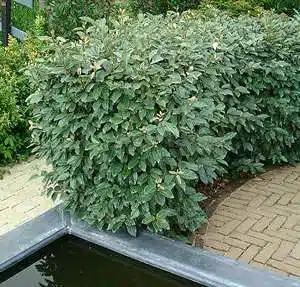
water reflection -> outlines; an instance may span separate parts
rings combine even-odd
[[[38,260],[0,285],[2,287],[99,287],[119,287],[128,286],[133,287],[137,286],[148,287],[182,287],[187,286],[192,287],[200,285],[185,281],[158,270],[145,266],[101,248],[96,248],[85,242],[73,238],[62,241],[51,246],[43,256]]]

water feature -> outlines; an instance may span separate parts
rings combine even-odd
[[[198,284],[194,283],[160,270],[151,267],[82,240],[71,236],[65,236],[7,270],[0,275],[0,286],[3,287],[124,287],[133,287],[137,286],[146,287],[202,287]]]

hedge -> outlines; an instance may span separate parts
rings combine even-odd
[[[29,99],[35,107],[35,137],[40,146],[40,153],[55,169],[45,174],[49,196],[64,198],[66,208],[92,225],[114,231],[125,227],[134,236],[139,228],[145,227],[156,232],[178,227],[182,230],[195,230],[206,218],[198,203],[204,197],[195,191],[197,182],[209,183],[222,176],[226,172],[257,172],[266,164],[278,164],[297,161],[300,157],[300,21],[270,14],[257,18],[247,16],[233,19],[217,14],[209,21],[193,11],[182,15],[170,14],[165,17],[140,15],[136,21],[116,22],[114,28],[109,29],[104,20],[85,20],[93,24],[79,31],[80,41],[67,43],[64,39],[48,40],[50,56],[41,60],[28,71],[35,92]]]
[[[198,8],[206,10],[206,5],[212,5],[216,8],[227,11],[230,15],[237,16],[241,15],[241,14],[258,15],[262,12],[263,9],[272,9],[278,13],[285,13],[291,16],[295,13],[295,9],[299,11],[300,7],[300,0],[145,0],[128,0],[131,7],[133,11],[137,13],[141,11],[150,13],[157,14],[165,13],[170,10],[177,11],[181,12],[190,9],[196,9]]]

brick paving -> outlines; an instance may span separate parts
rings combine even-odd
[[[34,175],[39,174],[42,169],[46,168],[45,163],[38,159],[32,158],[27,161],[16,165],[11,168],[9,173],[4,175],[4,178],[0,182],[0,236],[9,231],[43,213],[55,205],[52,202],[44,196],[41,195],[43,185],[40,177],[38,178],[33,178]]]
[[[283,274],[293,276],[300,276],[300,165],[294,167],[290,166],[276,169],[268,172],[247,182],[235,191],[219,205],[210,219],[206,233],[203,237],[204,247],[206,249],[250,264],[259,268],[263,268]]]

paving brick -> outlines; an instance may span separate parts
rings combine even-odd
[[[261,232],[267,228],[272,221],[274,219],[271,217],[272,218],[268,217],[262,217],[251,229],[258,232]]]
[[[268,230],[266,230],[263,232],[271,237],[280,239],[296,243],[297,241],[298,243],[298,238],[294,236],[291,234],[292,230],[283,229],[275,231],[266,229]]]
[[[234,209],[232,209],[229,207],[224,206],[220,206],[216,212],[216,216],[217,215],[228,217],[232,219],[238,219],[242,221],[246,218],[246,215],[241,213]]]
[[[268,211],[266,206],[263,210],[261,207],[257,208],[254,208],[248,207],[244,212],[246,211],[247,213],[249,212],[257,214],[261,216],[272,218],[276,217],[276,213],[272,212],[274,211],[269,210]]]
[[[279,247],[279,245],[277,244],[272,243],[268,243],[255,257],[255,261],[262,263],[266,263],[271,257]]]
[[[259,187],[257,187],[257,191],[260,191],[262,195],[263,193],[268,197],[275,193],[281,195],[285,194],[285,192],[281,190],[274,189],[274,188],[269,186],[269,183],[268,185]]]
[[[227,256],[231,258],[236,260],[236,258],[237,260],[244,251],[243,249],[235,247],[230,247],[229,251],[225,253],[225,256]]]
[[[288,186],[287,187],[287,183],[279,184],[281,185],[277,184],[269,183],[267,187],[271,189],[275,194],[275,192],[282,193],[291,193],[289,192],[296,193],[297,191],[297,190],[294,185]]]
[[[232,217],[228,217],[223,215],[219,215],[215,213],[209,220],[210,221],[215,221],[213,220],[219,221],[228,222],[232,220]]]
[[[289,234],[288,235],[299,239],[297,240],[300,240],[300,232],[293,230],[283,228],[279,230],[283,233]]]
[[[263,189],[263,187],[255,187],[255,188],[253,187],[248,189],[248,190],[243,187],[242,186],[242,190],[246,192],[248,191],[253,192],[254,192],[258,195],[267,197],[271,195],[273,193],[270,191],[266,191],[268,190]]]
[[[295,259],[291,257],[288,257],[284,259],[284,263],[300,268],[300,260]]]
[[[298,193],[300,190],[300,186],[298,185],[294,182],[293,183],[283,182],[285,183],[281,184],[281,188],[285,188],[286,192],[291,192]]]
[[[248,206],[254,208],[256,208],[262,204],[267,198],[267,197],[262,195],[258,195],[254,200],[250,202]]]
[[[289,174],[284,180],[284,182],[288,182],[292,183],[297,180],[298,176],[299,178],[299,173],[295,172],[293,172]]]
[[[282,241],[279,247],[272,256],[273,259],[280,261],[284,260],[291,252],[295,246],[295,244],[286,241]]]
[[[243,200],[234,198],[230,196],[231,197],[226,198],[222,203],[222,206],[224,203],[224,206],[227,202],[234,203],[237,205],[248,205],[250,200]]]
[[[300,205],[289,204],[286,206],[276,205],[274,209],[274,212],[278,213],[276,214],[280,214],[285,215],[280,212],[282,211],[289,215],[293,214],[300,215]]]
[[[248,232],[248,236],[249,234],[250,236],[264,240],[268,242],[277,243],[279,245],[281,240],[280,239],[276,237],[270,236],[264,233],[254,232],[256,231],[249,230]]]
[[[222,242],[224,240],[225,236],[219,233],[215,233],[216,232],[212,233],[209,233],[204,236],[205,243],[206,241],[215,240],[213,241],[218,241]]]
[[[222,206],[233,208],[244,209],[245,207],[245,205],[236,203],[231,201],[226,201],[228,202],[224,202],[223,201]]]
[[[300,242],[298,242],[291,253],[291,257],[292,257],[296,259],[300,260]]]
[[[263,203],[264,206],[273,206],[281,197],[281,195],[277,194],[273,194],[269,196]]]
[[[228,235],[242,222],[238,220],[232,220],[232,221],[227,223],[222,227],[218,229],[218,232],[225,235]]]
[[[228,251],[230,249],[230,245],[227,244],[219,241],[214,240],[210,240],[205,243],[205,246],[207,246],[214,249],[222,251]]]
[[[276,231],[277,230],[285,223],[286,219],[286,217],[282,216],[277,216],[270,224],[267,229],[270,230]]]
[[[294,214],[290,215],[287,219],[287,220],[283,226],[283,228],[290,229],[294,228],[293,227],[299,223],[300,225],[300,215],[297,215]]]
[[[229,235],[233,238],[239,239],[239,240],[256,245],[262,247],[266,245],[266,241],[261,239],[250,236],[247,234],[242,234],[237,232],[233,232]]]
[[[247,218],[246,220],[239,225],[236,229],[236,231],[241,233],[245,233],[258,221],[255,219],[251,218]]]
[[[250,245],[247,249],[239,258],[239,260],[243,261],[247,263],[249,263],[256,255],[259,252],[260,248],[260,247],[254,245]]]
[[[287,264],[283,262],[271,259],[268,261],[268,265],[269,265],[276,268],[281,270],[289,274],[295,275],[296,276],[300,276],[300,268],[296,267],[292,265]]]
[[[291,202],[296,204],[300,204],[300,193],[297,193],[294,197]]]
[[[225,237],[223,241],[231,246],[237,247],[242,249],[246,249],[250,244],[246,242],[241,241],[241,240],[229,237]]]
[[[209,223],[217,227],[221,227],[226,223],[224,221],[214,220],[209,220]]]
[[[242,200],[250,200],[254,199],[257,195],[256,193],[250,192],[248,191],[246,192],[239,189],[238,190],[234,192],[231,194],[231,198],[241,199]]]
[[[297,225],[293,227],[294,230],[300,232],[300,225]]]
[[[287,194],[283,194],[278,202],[278,204],[282,205],[286,205],[290,203],[295,196],[293,193],[285,193]]]
[[[292,203],[288,205],[287,208],[289,208],[289,211],[293,213],[300,214],[300,204],[292,204]]]
[[[262,206],[261,209],[267,212],[273,213],[276,216],[280,215],[282,216],[286,216],[286,217],[290,216],[291,212],[289,207],[285,206],[277,205],[275,205],[271,207]]]
[[[34,209],[39,206],[39,204],[38,200],[28,200],[26,201],[25,201],[20,204],[19,204],[13,208],[13,212],[24,213],[31,211],[33,209]],[[35,196],[34,198],[36,198]]]

